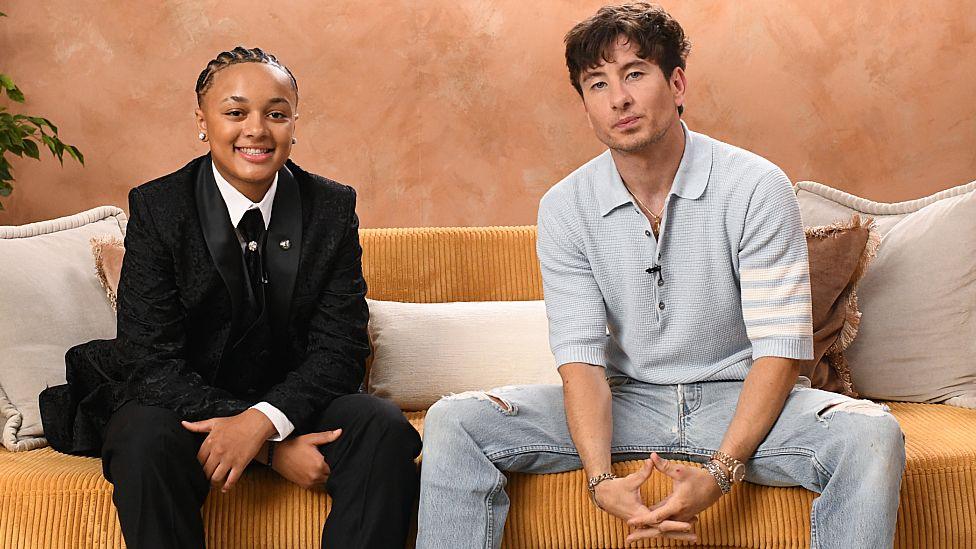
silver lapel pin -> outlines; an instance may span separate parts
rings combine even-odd
[[[280,242],[279,245],[282,250],[286,250],[290,249],[291,243],[290,245],[290,240],[287,240],[287,239]]]
[[[247,246],[249,250],[253,252],[257,250],[258,246],[258,244],[254,241],[250,241]]]

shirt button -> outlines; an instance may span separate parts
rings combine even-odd
[[[658,303],[660,304],[658,305],[660,310],[664,310],[665,308],[665,304],[663,301]]]
[[[649,237],[651,236],[651,232],[649,230],[645,230],[645,235]]]
[[[659,286],[663,286],[664,284],[664,283],[663,279],[659,278],[657,284]]]

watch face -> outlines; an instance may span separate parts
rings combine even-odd
[[[737,483],[743,481],[745,474],[745,465],[740,463],[736,465],[732,472],[732,480]]]

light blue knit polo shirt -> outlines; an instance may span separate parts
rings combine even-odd
[[[575,361],[607,367],[607,375],[623,375],[649,383],[668,384],[744,379],[755,359],[765,356],[812,359],[813,349],[808,257],[797,200],[787,176],[772,163],[752,153],[688,130],[682,121],[686,147],[664,209],[659,241],[624,186],[609,150],[590,161],[551,188],[540,201],[537,250],[542,271],[551,347],[558,366]]]

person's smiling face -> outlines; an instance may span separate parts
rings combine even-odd
[[[583,71],[580,77],[583,101],[589,123],[599,140],[612,149],[624,152],[637,152],[660,140],[670,128],[679,123],[677,107],[684,102],[685,79],[683,69],[676,67],[669,80],[665,77],[658,65],[637,55],[637,46],[625,38],[620,36],[607,56],[612,60]]]
[[[248,62],[231,65],[217,72],[196,113],[199,129],[207,135],[214,165],[225,179],[244,194],[254,199],[247,191],[261,189],[270,184],[277,172],[289,158],[297,115],[297,94],[288,75],[280,69],[267,63]]]

